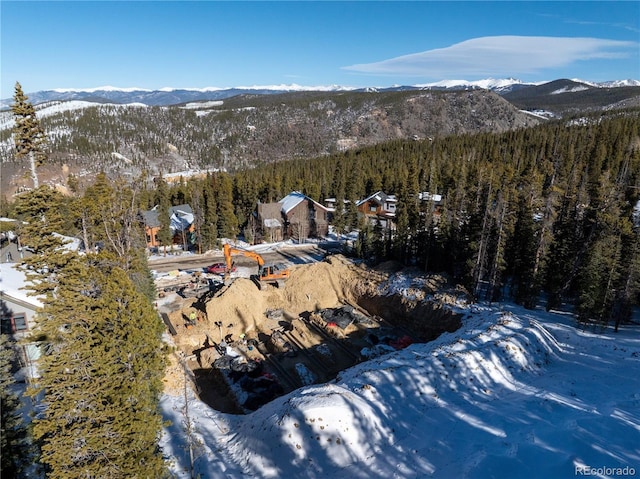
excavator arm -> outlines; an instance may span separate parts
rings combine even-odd
[[[289,269],[281,269],[276,266],[271,266],[265,267],[264,259],[258,254],[254,252],[238,248],[225,244],[223,248],[227,272],[225,274],[225,279],[228,279],[228,275],[232,268],[232,256],[235,255],[244,255],[243,256],[255,259],[259,266],[257,278],[258,280],[258,286],[260,287],[259,282],[270,282],[280,284],[289,277]]]
[[[264,259],[258,254],[254,252],[233,247],[228,244],[225,244],[223,249],[227,271],[231,271],[232,265],[232,257],[234,254],[238,254],[255,259],[257,262],[259,267],[262,268],[264,265]]]

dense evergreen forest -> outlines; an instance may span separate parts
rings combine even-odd
[[[270,164],[233,175],[233,189],[230,193],[227,175],[214,175],[205,181],[185,183],[172,187],[168,193],[174,203],[191,200],[196,205],[221,201],[210,220],[203,216],[210,238],[231,234],[236,226],[246,224],[257,201],[274,201],[296,189],[321,202],[326,196],[349,201],[343,213],[336,216],[335,224],[340,230],[361,229],[356,254],[375,261],[394,259],[435,272],[443,272],[464,285],[475,298],[482,300],[512,299],[531,308],[543,297],[548,308],[555,308],[565,302],[574,307],[579,320],[620,323],[629,317],[632,305],[637,304],[640,281],[640,225],[634,209],[640,194],[640,118],[635,111],[608,116],[596,116],[583,121],[550,123],[542,126],[505,133],[452,136],[431,141],[396,141],[328,157]],[[393,234],[359,223],[354,203],[379,189],[398,197],[397,228]],[[441,194],[444,199],[440,206],[418,200],[420,191]]]
[[[14,137],[17,155],[30,161],[34,188],[16,198],[11,213],[20,219],[18,234],[30,252],[18,265],[29,280],[29,293],[37,295],[42,306],[36,313],[36,323],[23,342],[38,344],[37,374],[28,374],[26,392],[33,402],[27,407],[32,417],[28,428],[24,423],[16,390],[11,380],[4,377],[17,363],[17,350],[13,335],[3,333],[0,338],[0,367],[4,376],[0,382],[2,458],[0,473],[3,477],[38,477],[59,478],[82,477],[166,477],[165,463],[157,446],[162,424],[158,403],[163,387],[165,351],[161,337],[164,326],[153,306],[155,291],[146,262],[144,238],[138,224],[137,189],[131,185],[110,184],[103,175],[81,196],[67,197],[48,185],[38,186],[37,167],[46,161],[43,133],[32,106],[17,83],[13,110],[16,122]],[[82,253],[66,246],[67,241],[61,234],[81,234],[89,248]],[[11,314],[2,296],[3,316]]]
[[[195,212],[196,249],[201,252],[216,246],[219,238],[229,238],[241,234],[252,240],[251,217],[257,202],[277,201],[294,189],[320,202],[329,197],[349,201],[343,213],[335,215],[334,224],[338,230],[361,230],[354,253],[370,261],[393,259],[434,272],[446,273],[479,300],[513,299],[531,308],[543,297],[549,309],[568,301],[582,321],[620,322],[629,316],[631,306],[637,303],[640,274],[639,224],[633,213],[640,194],[640,119],[636,112],[619,112],[571,122],[561,121],[505,133],[450,136],[429,141],[396,141],[320,158],[271,163],[232,174],[212,173],[205,179],[190,179],[171,185],[156,179],[153,188],[138,186],[130,194],[138,210],[158,205],[163,212],[173,205],[189,203]],[[87,244],[111,240],[102,228],[92,227],[87,215],[102,201],[100,192],[112,188],[105,174],[100,176],[95,185],[76,197],[68,199],[67,232],[85,239]],[[356,201],[378,190],[398,196],[397,228],[393,233],[360,223],[354,206]],[[419,200],[419,192],[438,193],[444,198],[441,206]]]

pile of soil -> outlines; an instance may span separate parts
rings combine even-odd
[[[210,297],[184,299],[178,309],[167,313],[178,332],[173,338],[178,354],[187,359],[190,369],[209,368],[219,355],[212,345],[237,341],[268,345],[274,331],[292,330],[298,347],[310,352],[326,345],[326,338],[310,329],[302,318],[322,323],[342,323],[333,317],[325,318],[328,309],[337,308],[331,314],[340,316],[340,308],[348,305],[349,310],[368,312],[379,322],[386,320],[385,331],[394,327],[420,341],[433,339],[442,332],[456,329],[460,324],[460,318],[442,305],[443,301],[437,299],[435,304],[422,302],[427,294],[433,297],[436,291],[442,292],[446,279],[435,276],[417,286],[421,291],[408,297],[383,291],[380,286],[402,267],[396,263],[386,263],[375,269],[357,265],[341,255],[333,255],[321,262],[293,267],[289,278],[281,288],[269,285],[259,289],[251,279],[237,278]],[[184,373],[174,362],[168,370],[165,383],[170,393],[177,393],[184,384]],[[339,339],[350,337],[358,329],[348,317],[346,329],[322,327]],[[338,351],[334,365],[338,370],[343,362],[347,368],[354,360],[353,355]],[[250,360],[258,352],[255,348],[243,353]],[[189,319],[195,310],[199,319],[191,325]],[[300,357],[291,359],[300,363]]]
[[[293,268],[290,277],[281,289],[270,285],[260,291],[250,279],[236,278],[228,289],[224,290],[221,295],[213,298],[205,305],[209,326],[215,332],[214,337],[218,338],[219,332],[215,322],[221,322],[223,336],[230,334],[236,339],[241,333],[253,338],[261,332],[267,332],[263,326],[267,318],[267,311],[282,310],[285,319],[291,320],[304,312],[313,312],[355,301],[354,292],[365,289],[368,283],[374,284],[376,275],[364,268],[359,267],[340,255],[336,255],[323,262]]]

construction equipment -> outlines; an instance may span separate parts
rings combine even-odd
[[[256,260],[258,264],[258,274],[250,277],[255,282],[259,289],[262,289],[262,285],[268,283],[280,287],[289,277],[290,273],[289,269],[280,265],[265,265],[264,259],[258,254],[252,251],[236,248],[226,243],[223,248],[227,272],[225,274],[225,284],[228,280],[229,272],[233,270],[232,255],[242,255]]]

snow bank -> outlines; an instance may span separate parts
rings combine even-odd
[[[190,407],[199,447],[194,469],[204,478],[233,477],[385,478],[458,477],[573,477],[579,468],[634,467],[640,472],[640,451],[637,440],[640,430],[640,380],[636,372],[640,362],[640,340],[635,329],[598,335],[576,329],[568,316],[505,306],[503,310],[477,306],[467,307],[462,328],[426,344],[419,344],[369,361],[344,372],[334,383],[303,388],[277,399],[248,416],[230,416],[213,411],[194,399]],[[174,424],[166,433],[162,449],[175,460],[173,469],[177,477],[188,477],[184,438],[180,398],[164,397],[163,412]]]

